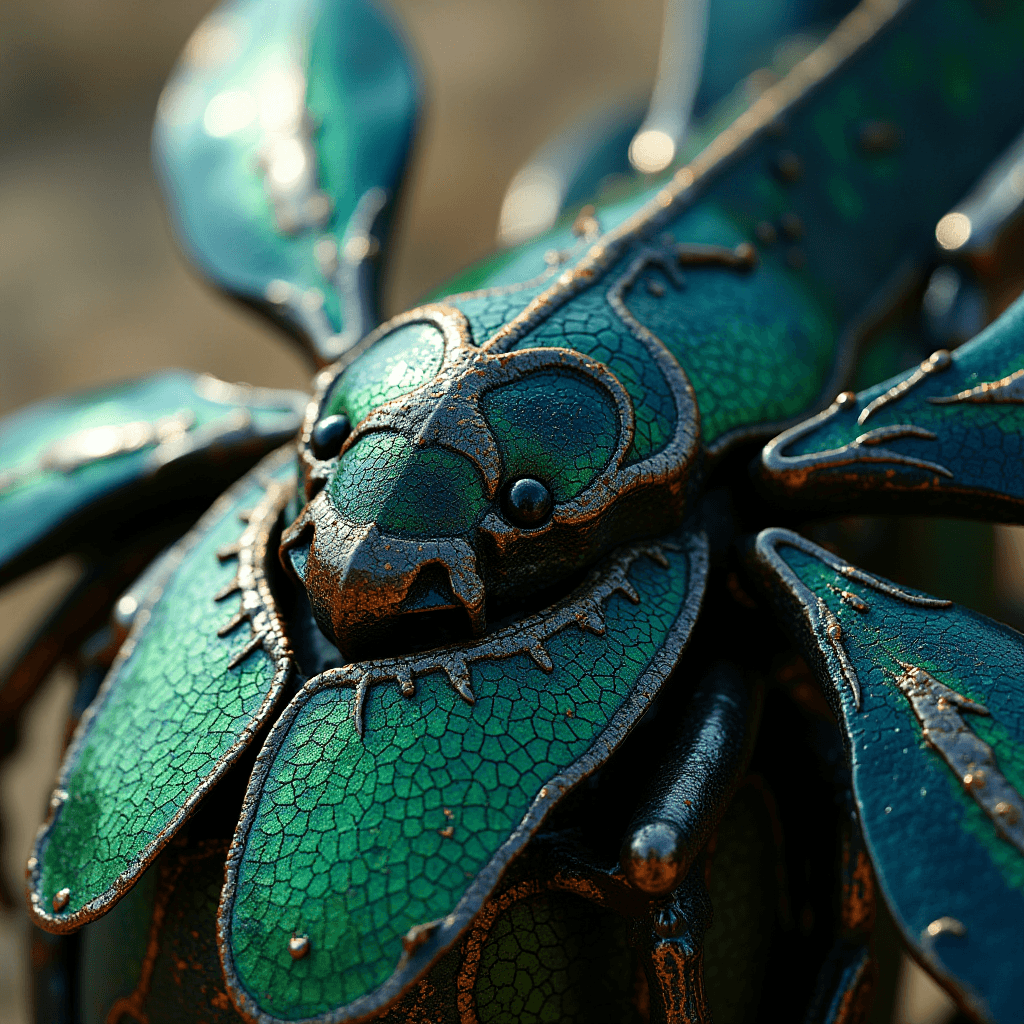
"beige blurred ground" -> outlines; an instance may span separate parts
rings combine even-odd
[[[189,275],[169,240],[148,162],[148,133],[158,91],[186,37],[210,6],[205,0],[158,4],[103,0],[71,4],[48,0],[5,0],[0,7],[0,415],[45,396],[176,365],[267,385],[304,387],[308,378],[301,361],[262,324],[218,298]],[[503,190],[518,165],[549,135],[603,102],[644,94],[651,87],[663,0],[400,0],[396,5],[423,60],[431,98],[393,263],[387,305],[396,312],[491,247]],[[34,703],[21,755],[0,769],[0,800],[13,821],[2,867],[17,889],[28,844],[51,785],[71,682],[59,674]],[[35,617],[67,579],[68,566],[59,566],[0,594],[0,657],[8,656]],[[20,936],[26,924],[19,914],[0,918],[0,1024],[26,1024],[28,1014]],[[936,1024],[950,1017],[949,1001],[917,970],[907,974],[898,1019],[909,1024]]]

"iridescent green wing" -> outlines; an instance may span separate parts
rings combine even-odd
[[[259,458],[296,434],[307,398],[298,392],[274,391],[227,384],[210,377],[172,371],[134,382],[32,405],[0,421],[0,516],[5,524],[0,539],[0,583],[82,545],[102,549],[105,540],[120,545],[126,534],[159,528],[147,520],[157,515],[166,522],[177,513],[195,514]]]
[[[150,575],[150,589],[130,634],[93,704],[83,717],[64,762],[50,805],[50,815],[39,835],[29,866],[29,892],[34,922],[51,932],[71,931],[108,910],[131,886],[272,714],[292,668],[291,652],[268,580],[277,545],[270,543],[285,504],[294,493],[296,470],[291,446],[271,455],[216,502],[190,534],[172,548]]]
[[[220,923],[222,957],[232,998],[246,1014],[267,1022],[315,1017],[329,1022],[355,1019],[393,1002],[456,940],[500,880],[505,868],[564,795],[603,761],[635,723],[676,663],[693,625],[705,585],[705,540],[685,534],[673,541],[628,546],[603,564],[573,595],[557,606],[468,645],[331,670],[309,681],[275,726],[257,764],[230,857]]]
[[[319,365],[332,361],[374,326],[377,318],[376,260],[386,235],[409,151],[418,107],[418,85],[408,54],[391,23],[372,0],[234,0],[217,9],[196,31],[160,101],[154,132],[154,157],[179,239],[206,276],[226,292],[263,311],[297,339]]]
[[[1024,12],[1019,5],[983,6],[969,0],[913,1],[899,5],[863,4],[816,53],[767,93],[670,182],[602,209],[568,226],[493,259],[457,281],[448,302],[467,314],[477,343],[502,347],[547,345],[571,347],[595,357],[641,367],[648,361],[636,336],[646,330],[680,362],[697,394],[704,443],[713,456],[750,434],[767,434],[813,409],[845,379],[850,346],[875,303],[890,301],[901,276],[932,258],[934,226],[1020,131],[1024,108],[1006,98],[1024,95]],[[655,376],[640,368],[628,384],[636,406],[666,404]]]
[[[1024,908],[1024,636],[968,609],[900,588],[857,569],[790,531],[774,529],[759,534],[751,559],[754,572],[778,604],[813,665],[835,711],[848,748],[856,803],[869,852],[883,891],[903,935],[920,959],[982,1020],[1009,1024],[1020,1019],[1020,991],[1017,970]]]
[[[1024,513],[1024,351],[1024,300],[1020,300],[980,335],[951,354],[939,350],[918,367],[859,394],[844,393],[828,410],[780,435],[763,450],[762,477],[775,498],[819,510],[829,505],[849,511],[899,507],[912,512],[947,512],[1018,521]]]

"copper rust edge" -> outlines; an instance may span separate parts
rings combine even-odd
[[[566,522],[575,517],[593,514],[595,499],[602,488],[617,499],[647,483],[653,476],[676,476],[680,502],[691,464],[699,449],[699,415],[693,390],[684,370],[655,336],[637,322],[625,307],[621,296],[632,286],[646,265],[668,266],[665,254],[653,250],[641,254],[609,288],[608,300],[614,311],[642,344],[666,381],[676,405],[677,420],[672,438],[664,448],[639,462],[628,462],[635,429],[632,404],[620,381],[601,363],[571,348],[528,348],[509,355],[489,343],[473,345],[468,318],[457,308],[437,304],[421,307],[397,317],[367,339],[370,344],[384,332],[412,323],[432,323],[444,336],[444,352],[438,372],[418,387],[374,409],[354,427],[341,449],[343,455],[366,434],[379,429],[418,426],[414,421],[427,416],[433,408],[436,389],[456,383],[477,366],[484,372],[459,400],[466,403],[467,422],[476,422],[477,391],[501,384],[506,377],[549,367],[577,369],[606,391],[618,411],[620,433],[617,448],[607,468],[578,496],[560,507],[552,522]],[[334,371],[321,375],[314,400],[309,404],[299,443],[299,455],[308,501],[329,478],[338,459],[318,460],[311,449],[311,434],[337,375]],[[497,487],[497,451],[475,451],[465,453],[478,467],[490,493]],[[429,399],[420,410],[417,400],[420,396]]]
[[[609,272],[634,242],[651,238],[698,198],[698,193],[771,130],[786,107],[796,104],[832,75],[867,42],[899,14],[909,0],[863,0],[814,52],[797,65],[782,81],[762,93],[755,103],[712,141],[690,164],[679,170],[643,208],[595,242],[585,256],[573,268],[563,271],[552,284],[480,346],[504,353],[567,302]],[[831,376],[817,402],[822,405],[848,375],[857,341],[877,312],[870,302],[866,311],[841,334]],[[707,445],[707,456],[717,460],[731,445],[759,437],[770,436],[807,414],[803,412],[777,421],[740,426],[726,432]],[[410,313],[385,323],[344,354],[342,360],[328,368],[324,386],[378,339],[410,320]],[[900,266],[882,292],[894,291],[907,272]],[[308,413],[302,440],[306,448],[315,419]],[[488,288],[459,294],[452,299],[486,295]]]
[[[943,759],[969,793],[993,823],[1000,836],[1024,855],[1024,800],[1000,771],[992,748],[969,727],[963,717],[964,713],[989,716],[987,708],[945,685],[922,667],[898,661],[904,672],[894,678],[896,685],[908,700],[921,726],[925,740]]]
[[[946,371],[952,367],[952,360],[949,352],[941,348],[921,362],[913,372],[867,404],[858,415],[858,425],[863,425],[875,412],[900,399],[917,386],[935,375]]]
[[[364,559],[372,552],[387,571],[373,591],[374,615],[383,604],[400,605],[431,545],[429,556],[446,566],[455,598],[463,604],[477,636],[484,632],[484,587],[471,546],[463,536],[420,542],[381,532],[374,526],[351,522],[338,512],[324,487],[340,459],[365,436],[378,430],[393,430],[424,443],[440,440],[469,459],[479,472],[489,499],[496,498],[502,477],[501,455],[480,403],[491,389],[545,369],[578,373],[605,392],[616,412],[618,424],[616,447],[605,467],[580,493],[556,507],[547,523],[531,532],[534,539],[554,530],[606,522],[635,493],[668,527],[682,520],[699,452],[699,415],[689,379],[661,342],[632,318],[621,297],[652,261],[672,269],[664,254],[653,250],[642,253],[609,287],[608,302],[663,375],[677,411],[672,435],[665,447],[641,460],[631,460],[635,421],[632,402],[621,381],[602,363],[573,349],[541,346],[503,354],[472,343],[469,320],[459,309],[441,305],[425,306],[397,318],[396,324],[431,323],[441,332],[445,344],[440,368],[430,380],[370,411],[351,431],[336,459],[317,460],[310,443],[313,427],[333,383],[326,375],[319,384],[317,398],[310,404],[299,447],[308,503],[282,536],[282,550],[308,544],[309,554],[304,584],[313,593],[319,579],[330,578],[339,538],[357,539]],[[353,592],[349,603],[339,603],[325,591],[323,597],[340,632],[366,614],[367,597]],[[499,511],[491,509],[476,526],[490,535],[498,549],[517,540]],[[724,257],[717,251],[701,253],[701,259],[720,263]],[[730,250],[725,258],[746,261]]]
[[[842,676],[850,690],[857,710],[861,709],[861,696],[859,679],[845,648],[841,624],[825,603],[808,585],[804,583],[778,552],[778,547],[789,546],[815,558],[844,578],[857,582],[878,592],[916,607],[937,609],[952,607],[951,601],[913,594],[853,566],[795,533],[786,529],[774,528],[761,531],[756,542],[756,549],[762,561],[766,562],[800,602],[819,650],[831,652]]]
[[[411,955],[401,959],[391,977],[372,992],[343,1007],[307,1020],[322,1024],[367,1020],[395,1001],[416,984],[466,930],[507,869],[564,794],[602,765],[639,719],[675,665],[688,640],[701,605],[707,571],[707,542],[703,535],[681,534],[677,540],[687,560],[687,595],[669,634],[627,697],[589,749],[572,764],[546,782],[518,826],[471,883],[451,913],[439,921],[433,936]],[[227,862],[226,879],[218,915],[218,944],[229,996],[243,1018],[255,1024],[275,1024],[280,1019],[261,1011],[236,976],[231,947],[231,924],[236,884],[248,834],[256,817],[262,790],[276,755],[297,716],[309,698],[324,687],[326,673],[307,682],[278,719],[257,759]]]
[[[223,753],[206,778],[202,779],[169,822],[131,861],[112,886],[71,913],[52,914],[43,909],[45,902],[39,888],[48,839],[59,820],[63,800],[51,801],[50,814],[38,832],[27,871],[27,895],[32,923],[52,933],[68,933],[105,914],[129,891],[209,791],[228,770],[272,712],[293,668],[292,656],[265,572],[268,536],[290,491],[270,477],[287,465],[295,454],[290,444],[268,456],[213,504],[191,531],[166,554],[160,576],[154,580],[145,601],[135,617],[132,629],[107,675],[94,702],[82,716],[56,782],[55,793],[64,793],[94,719],[104,706],[120,674],[144,634],[154,608],[175,571],[204,536],[230,514],[240,495],[256,482],[272,492],[265,496],[245,533],[250,546],[244,565],[240,562],[241,583],[247,596],[259,603],[252,620],[254,628],[266,627],[262,646],[275,664],[274,675],[262,704],[234,744]]]
[[[542,671],[551,672],[554,666],[544,644],[557,633],[571,625],[600,636],[605,631],[603,605],[616,592],[636,604],[640,599],[628,578],[629,569],[641,557],[648,557],[664,568],[669,568],[662,548],[677,549],[672,543],[640,543],[626,546],[604,560],[601,569],[592,573],[570,598],[549,609],[521,620],[469,645],[444,648],[418,655],[356,663],[325,671],[317,677],[318,688],[336,687],[354,689],[353,718],[358,735],[363,736],[365,703],[371,688],[392,681],[398,685],[403,696],[409,699],[415,695],[415,677],[440,672],[467,703],[474,703],[469,681],[469,663],[485,660],[502,659],[525,653]]]
[[[225,843],[221,841],[203,841],[198,849],[182,853],[171,865],[166,865],[161,873],[160,884],[153,907],[147,943],[139,978],[135,988],[129,996],[118,998],[112,1005],[105,1016],[105,1024],[121,1024],[124,1015],[130,1016],[139,1024],[149,1024],[149,1018],[145,1008],[146,1001],[149,997],[153,973],[159,952],[162,929],[167,909],[181,875],[185,868],[215,855],[224,856]]]
[[[756,550],[762,564],[767,565],[795,600],[820,649],[824,647],[818,625],[814,594],[782,559],[775,549],[780,546],[789,545],[804,550],[830,565],[839,560],[790,531],[770,528],[757,537]],[[926,928],[921,934],[906,933],[904,925],[900,924],[912,954],[953,993],[962,1005],[976,1006],[972,994],[964,989],[932,949],[932,936]],[[962,728],[959,738],[966,734],[979,756],[965,764],[951,763],[935,739],[945,743],[948,738],[937,734],[928,741],[964,784],[963,775],[968,768],[980,769],[988,774],[984,787],[965,786],[971,796],[981,804],[980,795],[993,785],[995,764],[984,763],[984,755],[991,749],[963,724],[960,714],[955,712]],[[1015,838],[1006,834],[1006,825],[1019,823],[1003,820],[1013,816],[996,813],[994,805],[1004,802],[1012,808],[1024,805],[1018,794],[1012,803],[1002,789],[993,799],[991,811],[981,805],[1003,839],[1024,853],[1024,828]],[[934,687],[942,687],[942,694],[953,708],[959,707],[979,714],[986,713],[987,709],[935,680]],[[940,918],[929,926],[954,935],[966,935],[965,926],[951,918]],[[894,672],[890,675],[908,698],[900,679],[909,689],[917,682],[906,677],[909,672],[922,670],[894,659],[904,670],[902,675]],[[937,694],[934,708],[939,715],[948,715],[950,708],[939,710]],[[952,602],[935,602],[934,607],[949,606]],[[915,714],[924,728],[924,719],[914,707]],[[834,671],[827,665],[827,676],[834,678]],[[919,603],[922,599],[913,595],[905,595]]]
[[[1009,404],[1024,404],[1024,368],[1001,379],[983,383],[973,388],[961,391],[951,396],[931,397],[927,400],[933,404],[976,403]]]
[[[859,838],[859,827],[852,823],[844,836],[842,850],[842,895],[840,909],[841,929],[851,935],[856,935],[864,940],[869,939],[873,930],[876,913],[876,898],[874,878],[870,860]]]
[[[871,1008],[876,984],[876,968],[870,949],[865,947],[860,954],[860,958],[852,977],[839,998],[839,1004],[835,1011],[834,1015],[830,1014],[829,1019],[830,1024],[861,1024],[866,1020]]]
[[[551,313],[610,269],[631,242],[663,228],[667,221],[675,219],[693,198],[697,186],[725,167],[730,159],[740,155],[769,128],[785,107],[793,105],[832,74],[901,10],[904,4],[898,0],[865,0],[842,21],[823,44],[799,64],[780,82],[763,93],[754,104],[721,133],[688,165],[677,172],[646,206],[600,239],[573,271],[561,275],[556,284],[537,297],[519,314],[500,329],[488,342],[505,351]]]
[[[882,464],[903,465],[954,480],[954,473],[942,464],[908,455],[880,446],[884,443],[908,438],[933,441],[938,439],[934,432],[911,424],[892,424],[867,431],[841,447],[791,456],[785,453],[787,448],[811,434],[833,419],[847,414],[847,407],[837,401],[816,416],[783,432],[766,445],[762,453],[762,466],[773,478],[782,481],[788,489],[799,489],[813,474],[850,465]]]

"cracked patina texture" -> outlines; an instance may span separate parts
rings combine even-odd
[[[773,588],[811,604],[791,605],[827,688],[840,711],[851,759],[855,794],[872,862],[902,928],[940,974],[950,973],[987,994],[994,1019],[1013,1019],[1020,1005],[1015,983],[1005,972],[1004,949],[1019,948],[1024,901],[1024,856],[998,834],[995,826],[937,750],[930,749],[911,704],[897,684],[907,665],[919,667],[956,692],[986,707],[989,713],[965,715],[968,726],[992,748],[1001,773],[1019,793],[1024,791],[1024,714],[1020,683],[1024,676],[1024,640],[1015,631],[957,605],[942,609],[916,607],[836,572],[824,559],[786,543],[784,530],[761,534],[759,563]],[[839,640],[859,678],[862,698],[859,710],[831,644]],[[967,933],[931,938],[926,931],[930,923],[948,916],[964,924]],[[830,638],[821,615],[812,609],[815,599],[823,602],[840,629]],[[762,553],[772,547],[780,562]],[[856,603],[842,597],[844,592],[855,595]]]
[[[573,893],[543,892],[515,901],[492,923],[476,967],[473,999],[479,1024],[547,1024],[557,1022],[576,1024],[605,1019],[631,1024],[643,1020],[633,998],[645,983],[628,940],[628,926],[623,919],[597,907]]]
[[[877,505],[880,492],[887,492],[906,505],[932,509],[943,505],[1014,519],[1024,507],[1024,477],[1019,470],[1024,451],[1024,401],[1013,386],[983,387],[1006,379],[1024,367],[1024,300],[1020,300],[996,323],[951,354],[938,352],[918,368],[882,383],[854,397],[847,395],[825,412],[781,435],[764,450],[762,475],[773,492],[802,503],[841,502],[845,509],[853,504]]]
[[[644,558],[634,564],[629,578],[642,597],[638,606],[615,594],[607,601],[604,636],[569,627],[546,642],[554,667],[545,673],[525,655],[473,664],[470,670],[476,704],[465,703],[439,673],[419,680],[415,699],[406,699],[397,688],[374,688],[367,704],[365,737],[360,739],[353,724],[351,690],[310,689],[288,729],[281,735],[244,842],[230,913],[234,967],[243,986],[274,1017],[293,1019],[337,1008],[373,990],[390,976],[402,952],[402,938],[411,927],[450,914],[470,883],[512,833],[546,782],[586,753],[629,694],[683,608],[690,576],[683,553],[667,552],[671,572]],[[291,933],[310,935],[311,953],[294,963],[285,948]]]
[[[233,557],[222,561],[217,552],[236,544],[245,528],[238,518],[263,499],[270,475],[279,482],[294,481],[295,469],[291,460],[275,454],[227,494],[185,540],[167,556],[167,573],[154,606],[140,612],[133,635],[83,724],[63,769],[53,822],[37,841],[33,902],[37,912],[48,916],[55,893],[66,887],[71,891],[69,906],[50,921],[57,928],[65,918],[91,917],[118,893],[127,874],[135,875],[169,835],[187,805],[193,804],[269,709],[287,670],[287,656],[256,648],[235,667],[230,663],[252,643],[252,628],[236,628],[224,637],[217,634],[238,606],[237,596],[216,602],[218,592],[231,586],[238,568]]]

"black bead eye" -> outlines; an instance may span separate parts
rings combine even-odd
[[[341,448],[349,434],[351,429],[348,418],[343,415],[333,415],[324,418],[317,422],[312,431],[310,441],[310,447],[314,456],[320,460],[327,460],[339,454]]]
[[[550,491],[544,484],[533,478],[525,477],[514,481],[508,489],[505,501],[505,511],[507,516],[514,525],[527,528],[539,526],[547,520],[553,507],[553,499]]]

